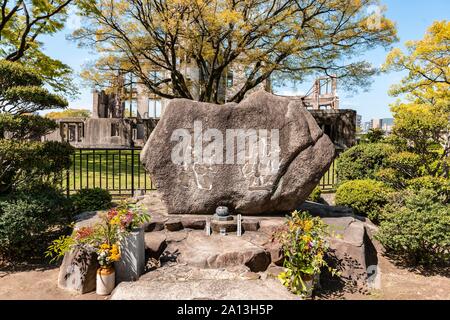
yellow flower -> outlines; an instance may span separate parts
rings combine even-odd
[[[111,250],[111,255],[115,255],[119,254],[119,249],[117,244],[113,244]]]
[[[120,254],[112,254],[109,256],[109,260],[113,262],[115,261],[119,261],[120,259]]]
[[[311,241],[311,237],[308,235],[303,235],[302,238],[303,241],[309,243]]]
[[[113,225],[120,225],[121,221],[120,220],[120,216],[118,215],[116,216],[110,220],[110,224]]]
[[[105,243],[101,245],[100,248],[102,250],[109,250],[110,248],[110,246],[106,243]]]
[[[312,220],[307,220],[309,221],[305,221],[304,226],[304,230],[305,232],[309,232],[312,228],[314,224]]]

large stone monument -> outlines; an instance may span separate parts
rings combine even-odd
[[[335,148],[329,137],[324,134],[311,115],[299,102],[260,91],[251,95],[239,104],[232,103],[223,105],[204,103],[181,99],[173,100],[166,108],[161,120],[151,135],[141,155],[141,159],[156,184],[170,214],[213,214],[218,206],[227,206],[233,214],[256,215],[294,210],[309,196],[331,164],[335,154]]]

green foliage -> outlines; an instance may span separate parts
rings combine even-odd
[[[51,187],[44,185],[40,185],[33,188],[21,190],[8,197],[4,200],[0,201],[0,257],[8,259],[23,259],[36,257],[43,253],[49,242],[53,240],[56,234],[70,221],[72,209],[71,201],[66,198],[61,192]]]
[[[450,179],[446,179],[442,177],[423,176],[418,178],[412,179],[407,182],[407,189],[412,191],[425,189],[428,190],[432,190],[438,194],[438,195],[444,199],[444,202],[448,202],[450,199]]]
[[[9,62],[11,61],[0,60],[0,92],[3,92],[12,87],[34,86],[38,87],[43,85],[43,81],[39,74],[29,67],[17,63]]]
[[[367,216],[375,222],[379,220],[380,211],[388,201],[388,194],[393,191],[381,182],[373,180],[355,180],[346,182],[337,189],[336,196],[336,205],[349,207],[353,209],[356,214],[360,215]]]
[[[375,174],[376,178],[393,187],[399,190],[405,188],[408,180],[416,178],[422,176],[426,171],[423,165],[422,158],[418,155],[414,153],[406,151],[398,152],[391,155],[389,157],[386,164],[387,168],[382,169]]]
[[[70,67],[60,61],[51,58],[43,53],[42,48],[42,42],[38,41],[40,36],[51,35],[63,29],[68,7],[73,0],[56,0],[48,1],[44,0],[34,1],[16,1],[2,0],[2,15],[0,19],[0,59],[13,62],[17,62],[29,66],[41,75],[46,85],[50,86],[56,91],[71,95],[77,92],[77,88],[73,85],[73,77],[70,76],[72,71]]]
[[[83,189],[76,192],[71,198],[74,204],[75,210],[79,213],[84,212],[101,210],[110,208],[111,206],[112,197],[110,193],[106,190],[98,188],[92,189]]]
[[[62,171],[69,168],[71,163],[71,156],[75,150],[69,144],[56,142],[47,142],[43,143],[39,142],[4,139],[0,139],[0,194],[8,192],[18,188],[44,182],[58,184],[62,178]]]
[[[382,143],[385,138],[385,133],[382,129],[376,128],[372,128],[374,129],[370,129],[367,134],[363,135],[361,139],[361,142],[366,143]]]
[[[322,192],[320,188],[321,187],[316,187],[308,198],[308,201],[319,203],[321,199],[321,194]]]
[[[353,147],[341,154],[337,160],[336,167],[338,179],[340,183],[350,180],[367,179],[374,179],[377,171],[386,167],[388,157],[395,152],[395,147],[385,144],[380,143],[378,144],[363,144]]]
[[[438,193],[432,190],[423,189],[414,191],[404,191],[395,198],[384,210],[384,219],[381,223],[379,231],[376,237],[389,252],[405,260],[410,264],[416,264],[428,266],[433,265],[439,265],[448,266],[450,262],[450,207]]]
[[[329,246],[325,238],[329,234],[327,225],[318,217],[312,217],[308,212],[294,212],[288,218],[284,229],[275,234],[275,238],[281,243],[285,259],[284,266],[288,271],[281,273],[279,277],[284,286],[288,287],[293,293],[301,295],[309,295],[312,288],[307,288],[305,281],[314,280],[315,276],[320,274],[323,267],[328,267],[327,263],[324,259],[324,255],[327,253]],[[335,274],[336,270],[329,268],[330,272]]]
[[[8,112],[14,114],[32,113],[41,110],[63,108],[67,107],[68,103],[65,99],[48,91],[43,85],[43,81],[34,71],[15,62],[4,61],[0,61],[0,112]]]
[[[434,106],[410,103],[411,104],[399,104],[395,105],[391,108],[395,118],[395,124],[393,133],[399,140],[403,140],[407,151],[415,154],[420,160],[421,168],[423,175],[430,175],[435,176],[442,175],[448,168],[446,165],[450,149],[450,144],[448,144],[450,125],[449,119],[450,113],[446,113]]]
[[[389,93],[394,96],[400,96],[403,98],[392,105],[391,109],[395,119],[394,134],[407,143],[409,151],[416,153],[423,159],[423,163],[428,172],[425,174],[435,176],[444,176],[450,179],[450,103],[450,57],[449,53],[450,21],[443,20],[434,22],[427,30],[423,39],[413,41],[409,41],[405,44],[406,52],[395,48],[387,57],[384,69],[404,72],[405,76],[401,79],[400,83],[392,86]],[[440,150],[436,154],[438,146]]]
[[[91,112],[89,110],[81,109],[65,109],[67,110],[56,112],[51,112],[45,115],[46,118],[53,119],[59,119],[75,117],[80,117],[87,118],[91,116]]]
[[[55,130],[58,126],[55,121],[36,115],[14,115],[6,113],[0,113],[0,138],[7,137],[5,138],[20,140],[37,139]]]
[[[217,89],[232,64],[246,67],[245,77],[227,101],[240,102],[247,92],[269,78],[281,81],[303,81],[307,76],[320,72],[324,74],[335,74],[340,80],[340,84],[352,90],[369,85],[376,70],[370,63],[361,59],[360,52],[378,46],[388,46],[397,39],[395,25],[381,14],[379,27],[375,28],[370,27],[373,16],[366,11],[372,5],[377,4],[377,0],[349,1],[310,0],[306,3],[290,0],[281,2],[264,0],[256,1],[240,1],[198,0],[188,1],[170,0],[136,1],[116,0],[105,2],[79,0],[78,4],[86,23],[72,35],[74,39],[99,52],[100,59],[81,75],[100,87],[115,82],[118,71],[125,73],[129,72],[141,79],[150,92],[165,98],[184,98],[217,103],[223,102]],[[190,63],[200,70],[202,80],[191,86],[192,80],[187,78],[182,70],[186,57],[194,57]],[[149,75],[148,70],[168,70],[155,77]],[[200,93],[194,95],[193,88]]]

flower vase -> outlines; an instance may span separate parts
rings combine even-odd
[[[145,234],[143,228],[139,228],[132,231],[122,240],[120,245],[121,249],[121,259],[114,263],[116,274],[116,283],[119,283],[123,281],[136,281],[144,273],[145,265]]]
[[[302,277],[302,281],[304,282],[306,289],[304,296],[307,300],[308,299],[312,298],[315,287],[318,282],[319,284],[319,274],[309,275],[303,274]]]
[[[115,271],[113,266],[110,266],[106,267],[101,267],[97,270],[96,283],[96,293],[99,295],[107,295],[111,294],[111,293],[115,287]]]

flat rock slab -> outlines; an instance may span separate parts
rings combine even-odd
[[[230,235],[226,236],[217,235],[207,236],[202,232],[198,231],[191,231],[184,241],[170,246],[171,252],[178,252],[177,262],[184,263],[201,268],[224,268],[233,266],[246,265],[251,271],[258,272],[266,270],[270,262],[270,256],[263,248],[243,239],[239,237]]]
[[[258,91],[238,104],[219,105],[199,102],[183,99],[174,99],[168,105],[160,121],[148,140],[141,154],[141,160],[154,180],[170,214],[213,214],[218,206],[227,206],[232,212],[248,215],[264,214],[295,210],[299,204],[305,201],[328,169],[334,158],[335,148],[331,140],[319,127],[310,112],[305,109],[301,101],[296,101],[273,95],[264,91]]]
[[[160,257],[164,250],[167,246],[167,242],[166,241],[167,237],[164,231],[157,231],[159,232],[154,232],[146,233],[145,236],[145,241],[146,251],[149,257],[157,259]]]
[[[207,269],[199,269],[194,267],[178,265],[174,267],[164,267],[141,277],[139,281],[119,284],[112,294],[111,300],[222,300],[299,300],[299,297],[292,294],[276,279],[271,279],[261,280],[255,275],[252,277],[248,277],[248,273],[236,273],[225,270]]]

